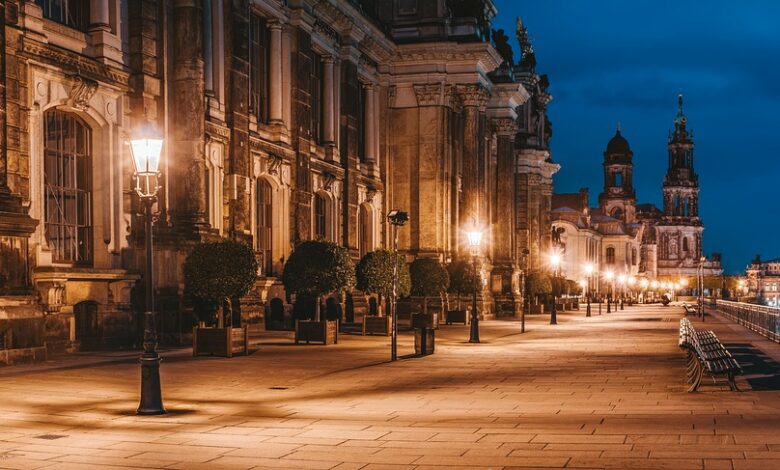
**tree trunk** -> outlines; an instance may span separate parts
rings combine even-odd
[[[317,295],[315,298],[316,303],[315,304],[315,316],[314,320],[319,322],[320,320],[321,322],[321,305],[320,307],[321,300],[321,296]]]

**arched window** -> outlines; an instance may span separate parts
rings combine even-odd
[[[614,172],[613,175],[613,186],[616,187],[622,187],[623,181],[622,177],[622,173],[618,172]]]
[[[314,226],[315,230],[314,234],[317,239],[327,239],[327,202],[325,196],[319,194],[315,194],[314,201]]]
[[[681,215],[685,216],[689,216],[689,200],[687,197],[683,198]]]
[[[273,230],[272,193],[272,187],[265,179],[257,179],[256,209],[256,249],[258,253],[262,254],[262,272],[267,276],[273,275],[272,231]]]
[[[606,250],[606,263],[609,264],[615,264],[615,248],[613,247],[608,247]]]
[[[359,237],[360,236],[359,244],[360,254],[361,257],[367,253],[373,250],[373,235],[372,212],[369,206],[363,203],[360,207],[359,219],[360,227]]]
[[[623,215],[623,212],[621,208],[619,207],[617,207],[612,210],[612,217],[616,219],[622,219]]]
[[[682,251],[687,252],[689,251],[689,245],[688,238],[684,236],[683,241]]]
[[[44,189],[45,235],[52,253],[52,261],[79,264],[90,264],[92,260],[92,184],[91,131],[80,119],[71,114],[56,109],[45,112],[44,122]]]
[[[638,261],[637,258],[637,252],[636,248],[632,248],[631,252],[632,256],[632,265],[636,266]]]

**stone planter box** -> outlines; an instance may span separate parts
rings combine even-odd
[[[438,329],[439,323],[439,317],[437,313],[430,313],[426,314],[420,313],[414,313],[411,317],[411,324],[412,328],[416,329],[425,328],[429,328]]]
[[[248,355],[248,331],[247,327],[233,328],[229,327],[225,328],[217,328],[197,327],[193,327],[193,356],[206,355],[225,357],[231,357],[239,354]]]
[[[314,342],[321,342],[325,345],[338,343],[338,320],[330,321],[307,321],[296,320],[295,329],[295,343],[297,344],[302,341],[307,343]]]
[[[8,365],[45,361],[47,358],[47,350],[46,346],[40,346],[40,347],[6,349],[0,349],[0,363]]]
[[[391,329],[391,316],[364,316],[362,326],[362,335],[375,334],[389,336]]]
[[[435,330],[432,328],[419,328],[415,330],[415,353],[417,356],[421,356],[433,354],[435,350]]]
[[[455,323],[463,323],[464,325],[468,324],[468,318],[466,310],[451,310],[447,311],[446,318],[446,324],[449,325]]]

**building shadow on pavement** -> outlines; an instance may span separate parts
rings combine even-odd
[[[750,384],[753,391],[775,391],[780,390],[780,363],[771,358],[750,343],[728,343],[724,345],[732,355],[739,363],[743,369],[745,381]]]

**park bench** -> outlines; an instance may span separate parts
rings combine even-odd
[[[687,380],[691,385],[689,392],[697,391],[701,384],[704,373],[710,374],[714,382],[716,377],[725,376],[732,391],[739,391],[735,381],[735,376],[743,373],[739,364],[731,355],[712,331],[696,331],[691,323],[687,318],[680,319],[679,348],[686,350],[688,362]]]
[[[693,306],[687,303],[683,303],[683,307],[686,315],[698,315],[698,310]]]

